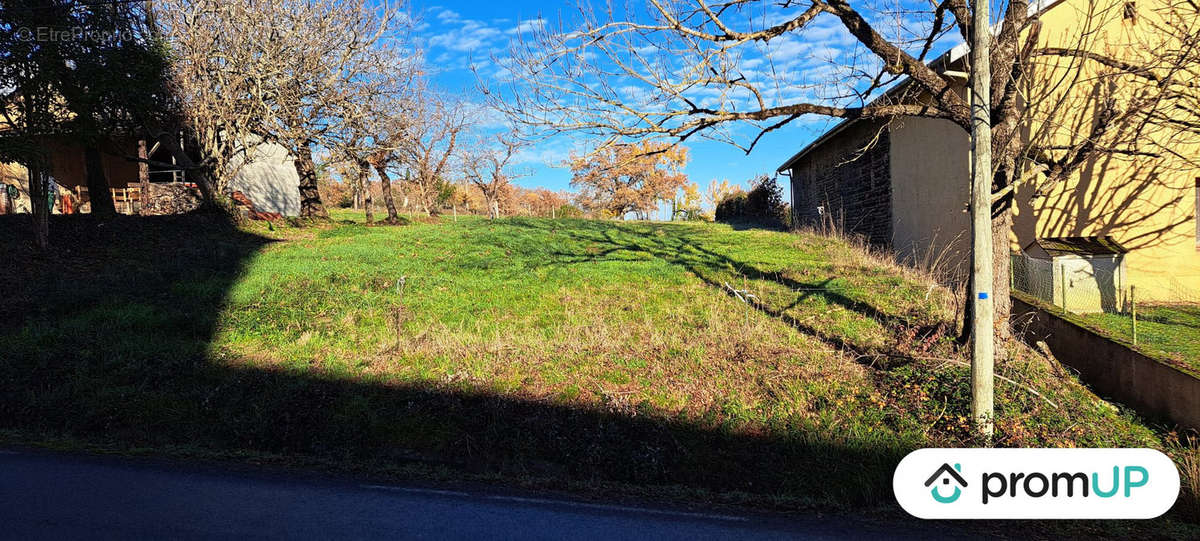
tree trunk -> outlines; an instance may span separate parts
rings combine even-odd
[[[151,214],[147,204],[149,200],[150,194],[149,164],[143,161],[138,163],[138,176],[141,193],[139,200],[139,214],[144,216]],[[149,158],[147,141],[144,139],[138,139],[138,155],[139,159],[146,160]]]
[[[1012,221],[1011,208],[1007,208],[992,219],[993,253],[993,288],[994,296],[993,303],[995,346],[998,357],[1003,359],[1007,341],[1012,337],[1010,321],[1011,311],[1011,255],[1009,237],[1011,233]],[[962,322],[962,328],[957,343],[964,346],[970,343],[973,320],[973,304],[970,292],[975,291],[973,277],[969,274],[966,286],[967,296]]]
[[[387,223],[394,224],[398,223],[398,215],[394,200],[390,178],[386,171],[386,166],[380,164],[376,166],[376,170],[381,180],[381,186],[387,214]]]
[[[298,155],[294,160],[295,168],[299,177],[299,190],[301,198],[301,205],[300,216],[304,218],[319,219],[328,219],[328,214],[324,207],[319,194],[317,174],[310,147],[305,143],[298,148]]]
[[[358,185],[360,189],[360,194],[363,201],[363,207],[365,210],[365,218],[368,225],[372,224],[374,220],[372,206],[372,199],[369,184],[370,167],[369,163],[363,162],[357,164],[358,172]]]
[[[84,150],[86,183],[88,187],[91,214],[95,216],[113,216],[116,212],[109,184],[103,169],[101,153],[97,147],[88,145]]]
[[[352,187],[352,208],[356,210],[362,209],[363,192],[363,188],[366,178],[362,171],[360,166],[357,179]]]
[[[1011,326],[1009,320],[1011,312],[1011,299],[1010,295],[1011,277],[1010,235],[1012,228],[1012,219],[1011,208],[1005,208],[999,215],[993,218],[993,290],[994,294],[993,307],[995,322],[995,333],[997,348],[997,357],[1002,358],[1005,344],[1011,337]]]
[[[48,183],[42,168],[30,164],[27,168],[28,176],[28,191],[30,198],[31,217],[33,221],[34,239],[35,246],[39,251],[46,252],[49,248],[48,226],[50,210],[48,203]]]

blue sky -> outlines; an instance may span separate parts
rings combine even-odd
[[[418,34],[436,84],[450,91],[462,91],[469,101],[482,102],[471,65],[478,65],[481,73],[489,73],[494,56],[505,57],[510,41],[541,19],[555,26],[561,21],[565,30],[576,27],[570,21],[577,17],[576,0],[512,0],[479,2],[464,0],[415,0],[411,7],[419,21]],[[796,100],[824,102],[811,82],[828,80],[830,85],[854,85],[852,77],[842,81],[830,66],[849,62],[855,69],[870,71],[878,60],[869,55],[860,57],[857,43],[833,16],[821,15],[802,36],[790,36],[771,42],[773,58],[783,58],[784,87],[776,87],[773,99],[788,102]],[[690,139],[686,144],[691,158],[686,170],[691,180],[704,187],[712,179],[726,179],[742,185],[759,174],[773,175],[777,166],[831,127],[839,120],[809,115],[765,136],[749,155],[733,146],[714,141]],[[569,150],[581,148],[568,137],[559,136],[525,152],[520,168],[534,173],[517,181],[525,187],[544,187],[556,190],[569,189],[570,171],[561,165]],[[929,19],[916,13],[929,7],[916,1],[901,0],[885,4],[901,6],[901,11],[876,10],[872,7],[860,7],[865,17],[890,39],[924,36]],[[940,41],[930,59],[958,40],[955,31],[944,42]],[[773,5],[763,7],[767,17],[789,16],[774,10]],[[597,8],[602,8],[605,2],[597,0]],[[785,177],[779,177],[786,190]],[[891,35],[885,27],[895,28]]]
[[[574,1],[548,0],[544,1],[506,0],[491,2],[461,1],[419,2],[411,5],[421,21],[420,34],[428,66],[434,70],[436,84],[449,90],[461,90],[472,100],[481,100],[475,88],[476,77],[469,69],[471,63],[490,65],[492,54],[503,55],[512,37],[539,17],[552,21],[573,16]],[[773,174],[776,167],[835,122],[829,119],[815,118],[803,125],[793,125],[769,134],[749,156],[733,146],[711,141],[686,142],[691,158],[686,170],[691,180],[703,186],[713,179],[725,179],[742,184],[758,174]],[[520,166],[535,173],[517,182],[526,187],[544,187],[556,190],[569,189],[570,173],[568,169],[550,165],[562,160],[571,146],[570,140],[550,140],[527,152],[526,162]]]

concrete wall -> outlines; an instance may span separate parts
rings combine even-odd
[[[966,132],[948,120],[908,117],[893,121],[891,143],[892,243],[898,256],[903,260],[928,266],[940,259],[945,269],[960,268],[968,262],[970,253],[969,218],[965,207],[969,196],[969,142]]]
[[[261,144],[253,151],[249,163],[244,163],[239,159],[232,164],[236,172],[230,183],[232,189],[244,193],[254,204],[257,211],[278,213],[287,216],[298,216],[300,212],[299,178],[292,159],[285,148],[277,144]]]
[[[1200,379],[1162,361],[1155,360],[1111,339],[1102,336],[1035,305],[1035,301],[1024,301],[1014,295],[1013,301],[1012,320],[1016,329],[1026,328],[1024,339],[1031,344],[1043,340],[1057,359],[1078,371],[1081,380],[1087,384],[1099,395],[1130,406],[1145,416],[1171,422],[1194,429],[1200,429]]]
[[[793,211],[796,225],[817,226],[832,225],[846,231],[863,235],[874,245],[891,245],[891,191],[889,179],[889,134],[886,127],[877,122],[857,122],[810,152],[793,165],[791,179],[793,198]]]

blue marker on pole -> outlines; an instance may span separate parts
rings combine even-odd
[[[979,299],[984,300],[988,299],[988,293],[986,292],[979,292],[978,297]]]

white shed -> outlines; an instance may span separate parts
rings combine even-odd
[[[1068,311],[1077,313],[1120,312],[1127,310],[1129,289],[1125,260],[1126,248],[1109,236],[1063,237],[1038,239],[1024,248],[1024,269],[1014,269],[1014,286]]]

